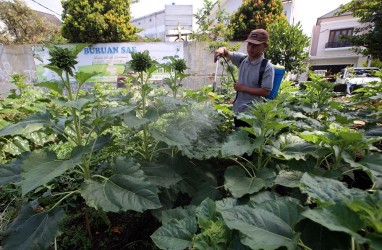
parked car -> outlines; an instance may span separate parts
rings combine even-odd
[[[336,85],[346,85],[346,93],[348,94],[352,93],[353,90],[359,87],[368,83],[376,81],[377,82],[382,82],[381,78],[376,76],[375,72],[380,71],[378,72],[382,71],[379,68],[375,67],[347,67],[349,68],[342,69],[341,72],[336,80]]]

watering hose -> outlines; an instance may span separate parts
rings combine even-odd
[[[230,73],[234,83],[236,83],[236,80],[231,67],[228,62],[226,58],[224,57],[222,57],[227,65],[228,70]],[[236,100],[238,95],[237,91],[235,97],[235,98],[233,102],[233,104]],[[220,55],[219,57],[216,58],[219,59]]]
[[[230,72],[234,83],[236,82],[232,69],[229,64],[225,57],[222,57],[227,65],[227,67],[229,71]]]
[[[218,62],[219,58],[218,56],[217,58],[215,72],[213,85],[212,92],[215,92],[217,83],[217,75],[219,60]]]

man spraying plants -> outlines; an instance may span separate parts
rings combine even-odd
[[[239,68],[239,77],[237,82],[234,82],[234,88],[236,91],[236,97],[233,104],[233,109],[236,114],[238,113],[247,111],[254,100],[261,102],[264,100],[263,97],[268,97],[272,91],[275,74],[274,67],[264,56],[264,52],[268,47],[268,40],[269,36],[267,31],[263,29],[257,29],[250,32],[246,41],[247,43],[247,54],[238,52],[232,52],[224,47],[217,48],[214,55],[214,61],[216,62],[220,56],[231,60],[233,64]],[[235,127],[248,126],[245,122],[235,118]]]

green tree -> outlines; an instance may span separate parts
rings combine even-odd
[[[220,0],[214,2],[211,0],[204,0],[204,4],[202,8],[198,10],[194,16],[196,19],[196,23],[199,27],[198,26],[198,31],[191,36],[199,41],[212,41],[217,39],[226,40],[230,40],[232,37],[231,30],[226,29],[230,22],[230,14],[226,10],[221,8]],[[216,6],[217,9],[212,19],[213,10]]]
[[[137,28],[130,23],[130,10],[131,0],[62,0],[63,14],[62,18],[64,23],[62,30],[63,36],[71,42],[78,43],[118,42],[134,41],[136,38]]]
[[[284,66],[287,72],[301,73],[305,68],[305,63],[309,58],[309,54],[307,50],[310,44],[310,39],[303,32],[300,22],[293,26],[291,26],[285,19],[281,19],[271,23],[268,27],[270,37],[269,48],[265,51],[266,57],[270,59],[274,64],[279,64]]]
[[[282,0],[243,0],[242,4],[237,11],[233,13],[230,24],[229,28],[233,33],[233,40],[245,40],[250,32],[251,30],[259,28],[267,29],[270,24],[279,19],[285,19],[283,12],[282,14],[283,9]]]
[[[5,44],[27,44],[50,43],[61,43],[65,41],[60,34],[60,28],[44,19],[31,9],[22,1],[16,0],[12,1],[0,1],[0,20],[5,24],[0,27],[0,43]]]
[[[365,55],[370,55],[376,59],[382,60],[382,4],[382,0],[353,0],[347,4],[341,6],[341,10],[336,14],[341,14],[349,11],[353,13],[352,15],[359,18],[359,22],[363,24],[360,28],[356,28],[353,36],[347,36],[346,39],[349,39],[353,46],[360,46],[354,50],[358,53],[361,53]]]

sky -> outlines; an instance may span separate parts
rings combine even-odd
[[[350,2],[350,0],[296,0],[295,11],[295,22],[300,21],[302,26],[303,32],[310,38],[312,29],[316,22],[317,18],[326,14],[340,6],[340,4],[344,4]],[[178,5],[193,5],[193,11],[195,14],[197,10],[203,8],[203,0],[140,0],[139,3],[133,4],[132,3],[131,10],[133,18],[135,18],[150,14],[159,11],[164,10],[165,5],[174,3]],[[62,10],[61,5],[61,0],[24,0],[30,8],[49,13],[54,14],[60,18],[60,14]]]

